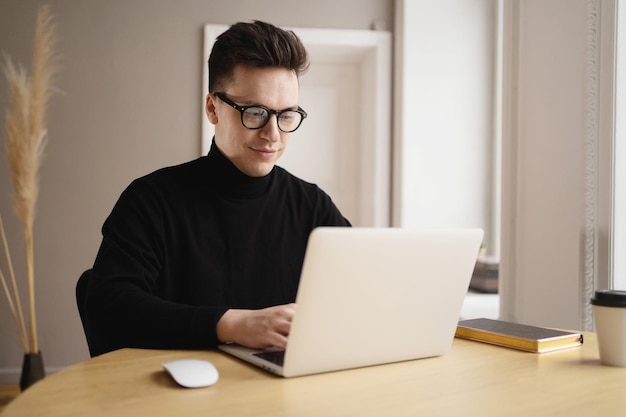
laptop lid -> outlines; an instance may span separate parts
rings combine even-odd
[[[315,229],[310,235],[296,299],[297,311],[293,321],[282,368],[257,357],[258,351],[230,344],[219,347],[225,351],[285,377],[297,376],[437,356],[447,353],[451,347],[459,317],[484,233],[478,229],[444,229],[426,230],[394,228],[351,228],[325,227]]]

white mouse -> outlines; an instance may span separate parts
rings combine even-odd
[[[219,375],[217,370],[213,364],[205,360],[195,359],[180,359],[161,364],[165,369],[179,385],[188,388],[194,388],[210,386],[217,382]]]

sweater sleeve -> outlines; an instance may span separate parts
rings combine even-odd
[[[349,220],[344,217],[329,195],[325,193],[322,189],[316,186],[317,195],[318,195],[315,214],[316,216],[315,220],[316,224],[313,226],[337,226],[350,227],[352,226]]]
[[[123,193],[102,228],[103,240],[94,265],[86,296],[86,324],[90,338],[90,347],[94,355],[124,347],[181,349],[212,348],[218,344],[216,325],[227,308],[215,306],[193,306],[166,300],[157,294],[157,287],[163,260],[167,237],[164,232],[164,214],[158,193],[137,180]]]

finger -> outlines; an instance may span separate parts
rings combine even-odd
[[[278,333],[273,333],[272,336],[271,346],[276,348],[285,349],[287,345],[287,341],[288,341],[287,337]]]
[[[291,325],[291,321],[289,321],[284,320],[276,323],[273,329],[275,332],[279,334],[284,336],[288,336],[290,331]]]
[[[295,304],[286,304],[288,305],[279,306],[279,310],[278,311],[280,315],[289,321],[293,321],[292,320],[295,314]]]

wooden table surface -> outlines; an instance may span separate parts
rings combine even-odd
[[[600,365],[595,333],[585,333],[585,342],[582,347],[541,354],[528,353],[455,338],[451,352],[442,357],[287,379],[274,376],[216,351],[168,351],[123,349],[73,365],[35,384],[8,405],[1,417],[54,416],[178,416],[182,415],[259,416],[436,416],[484,415],[489,416],[603,416],[626,415],[626,369]],[[220,371],[220,379],[214,386],[196,389],[187,389],[177,386],[163,370],[161,363],[178,358],[197,358],[210,360]]]

